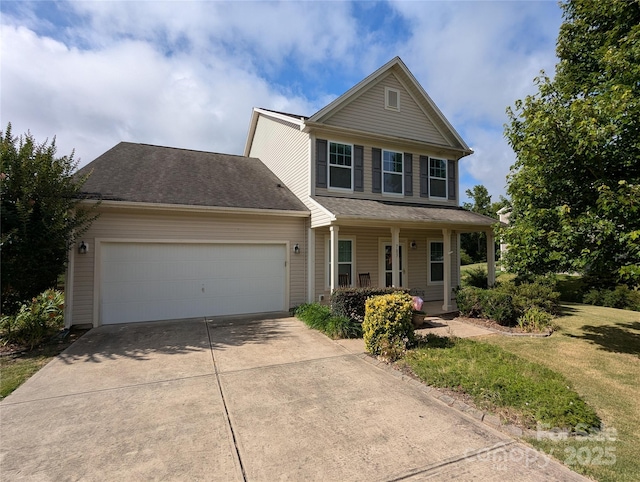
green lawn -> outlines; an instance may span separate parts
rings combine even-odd
[[[615,429],[618,435],[617,441],[586,442],[582,440],[567,442],[532,441],[533,445],[555,456],[562,461],[571,463],[573,469],[601,481],[640,481],[640,313],[631,311],[578,304],[565,304],[565,315],[555,320],[559,329],[549,338],[520,338],[497,336],[485,337],[483,341],[499,346],[526,359],[539,363],[562,374],[571,381],[573,387],[588,404],[596,410],[606,427]],[[615,455],[615,463],[609,464],[612,460],[611,455]]]
[[[0,356],[0,400],[7,396],[45,365],[72,344],[77,338],[87,330],[72,331],[70,336],[61,342],[57,341],[53,341],[29,351],[14,355],[8,355]]]

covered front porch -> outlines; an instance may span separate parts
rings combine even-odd
[[[332,291],[340,287],[395,287],[408,289],[412,295],[421,297],[425,302],[440,302],[440,310],[445,313],[454,310],[453,289],[460,285],[460,234],[464,232],[485,231],[487,235],[488,276],[491,284],[495,282],[495,247],[493,229],[496,220],[453,206],[441,206],[378,200],[316,196],[310,200],[319,209],[313,209],[309,237],[309,256],[308,279],[310,301],[329,301]]]
[[[315,252],[313,300],[329,300],[332,291],[340,287],[396,287],[408,289],[412,295],[421,297],[429,306],[429,313],[445,313],[455,310],[453,288],[460,285],[459,251],[460,247],[460,235],[464,230],[459,227],[455,229],[423,223],[417,226],[408,225],[370,226],[354,223],[342,225],[334,224],[314,230],[312,235]],[[495,260],[493,233],[487,231],[489,260]],[[495,278],[495,262],[488,262],[491,283]]]

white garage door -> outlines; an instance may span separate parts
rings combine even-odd
[[[101,248],[101,308],[101,324],[109,324],[235,314],[244,314],[285,310],[286,249],[284,244],[198,244],[128,243],[102,243]]]

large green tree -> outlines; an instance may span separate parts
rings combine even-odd
[[[624,0],[572,0],[562,4],[563,20],[557,42],[558,62],[553,80],[542,73],[536,81],[539,92],[515,103],[515,109],[508,109],[510,122],[505,129],[506,136],[518,158],[508,177],[508,191],[512,204],[511,224],[502,234],[509,247],[507,262],[511,269],[519,273],[539,274],[567,271],[584,273],[603,284],[613,284],[621,281],[636,285],[640,280],[640,2]]]
[[[3,134],[0,130],[1,244],[1,277],[2,311],[6,314],[13,313],[20,302],[30,299],[45,289],[55,286],[59,275],[64,272],[69,248],[94,217],[92,211],[78,206],[80,189],[85,179],[76,179],[73,174],[77,164],[73,158],[73,152],[70,156],[56,157],[55,138],[51,143],[45,142],[38,144],[30,132],[17,138],[12,135],[10,123]]]
[[[487,189],[484,185],[476,185],[471,189],[467,189],[466,194],[472,202],[467,202],[463,203],[463,208],[498,220],[498,216],[497,212],[503,207],[507,205],[507,201],[502,195],[497,202],[492,202],[492,198]],[[461,234],[461,247],[470,257],[474,263],[483,262],[487,262],[486,249],[486,233],[482,232],[472,232]],[[496,253],[500,251],[496,250]]]

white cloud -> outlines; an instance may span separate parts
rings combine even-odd
[[[393,2],[389,8],[378,4],[335,2],[151,2],[93,1],[56,3],[57,15],[39,16],[38,4],[22,3],[2,17],[1,123],[12,122],[16,135],[30,129],[38,140],[57,135],[60,155],[75,147],[84,164],[122,140],[241,154],[252,107],[257,106],[309,115],[395,56],[399,54],[450,121],[477,153],[462,162],[462,173],[485,185],[495,197],[504,192],[504,179],[514,155],[502,136],[506,107],[533,90],[532,79],[542,67],[552,72],[555,61],[554,48],[561,10],[552,2]]]

